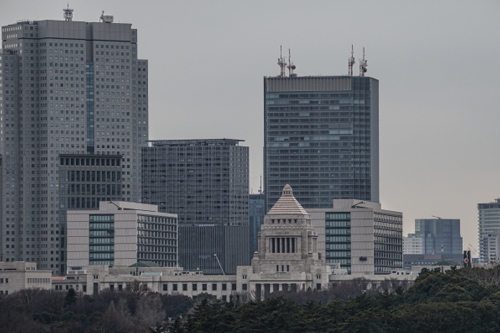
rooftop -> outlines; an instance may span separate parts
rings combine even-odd
[[[268,215],[293,215],[297,214],[304,215],[308,215],[307,211],[306,211],[296,199],[293,194],[293,190],[288,183],[283,189],[281,197],[278,200],[267,214]]]

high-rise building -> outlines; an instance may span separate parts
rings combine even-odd
[[[449,255],[453,254],[458,255],[462,254],[463,243],[460,231],[460,219],[447,219],[438,218],[434,219],[415,219],[415,237],[422,239],[422,248],[423,250],[422,254],[442,254]]]
[[[487,235],[484,239],[484,245],[485,251],[484,262],[498,264],[500,261],[500,230],[496,230],[492,233]]]
[[[162,267],[175,267],[179,264],[177,255],[178,223],[176,214],[159,213],[157,207],[152,205],[115,201],[100,201],[99,210],[69,210],[67,214],[68,226],[67,264],[69,270],[86,269],[93,265],[124,266],[129,266],[141,261],[153,262]]]
[[[249,194],[249,217],[250,239],[250,249],[251,257],[253,257],[254,252],[258,250],[258,234],[264,221],[265,211],[265,197],[263,192],[258,194]]]
[[[56,273],[65,273],[66,249],[66,209],[80,209],[97,208],[94,196],[107,200],[120,199],[127,201],[140,201],[141,181],[140,147],[145,146],[148,139],[148,62],[137,58],[138,33],[130,24],[113,23],[112,16],[101,16],[101,22],[72,22],[72,10],[65,10],[65,20],[22,21],[2,27],[2,52],[0,56],[0,127],[1,180],[0,251],[6,261],[35,261],[40,269],[49,269]],[[60,161],[67,158],[70,163],[63,172]],[[116,159],[121,163],[117,170]],[[73,187],[71,178],[77,183]],[[100,182],[99,191],[96,182]],[[85,159],[77,158],[84,155]]]
[[[333,76],[318,76],[298,77],[294,75],[290,77],[264,77],[264,191],[266,195],[266,210],[270,209],[280,196],[284,185],[289,184],[293,187],[295,196],[305,208],[329,208],[333,199],[356,199],[375,202],[379,201],[379,81],[369,77]]]
[[[408,236],[407,237],[403,237],[403,254],[406,255],[423,254],[423,239],[420,237],[416,237],[415,234],[408,234]]]
[[[478,203],[479,240],[479,258],[480,262],[487,262],[488,259],[487,254],[487,239],[488,235],[493,235],[496,231],[500,231],[500,199],[495,199],[495,202],[485,203]]]
[[[313,209],[306,209],[311,216],[315,229],[318,233],[318,251],[324,254],[326,263],[340,263],[340,267],[347,270],[351,274],[355,275],[378,274],[387,274],[402,268],[403,253],[402,244],[402,213],[381,209],[381,204],[350,199],[334,199],[331,208]]]
[[[152,141],[152,146],[142,148],[143,188],[142,202],[158,205],[160,211],[178,214],[179,220],[179,265],[188,270],[200,269],[206,274],[220,274],[221,272],[217,259],[221,262],[222,269],[227,273],[235,273],[237,265],[249,264],[249,222],[248,207],[249,173],[249,148],[238,144],[242,140],[222,139],[209,139],[207,140],[164,140]]]

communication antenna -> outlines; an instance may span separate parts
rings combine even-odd
[[[69,2],[66,9],[63,9],[64,14],[63,14],[65,21],[72,21],[73,15],[73,9],[70,9],[69,6]]]
[[[278,58],[278,64],[280,67],[280,73],[279,77],[285,77],[285,69],[287,64],[286,64],[285,60],[282,56],[282,47],[280,44],[280,58]]]
[[[263,193],[262,192],[262,174],[260,177],[260,181],[259,194]]]
[[[348,76],[353,76],[353,67],[355,63],[355,59],[353,55],[353,45],[351,45],[351,56],[348,60]]]
[[[287,67],[289,71],[289,77],[292,77],[296,76],[293,72],[296,68],[296,67],[291,60],[291,52],[289,48],[289,63]]]
[[[360,62],[359,68],[360,72],[359,76],[364,77],[366,72],[367,72],[367,60],[365,58],[365,49],[363,46],[363,58]]]

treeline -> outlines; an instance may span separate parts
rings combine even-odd
[[[346,300],[341,299],[330,300],[328,291],[323,292],[283,293],[278,297],[271,297],[263,301],[249,302],[239,305],[233,302],[225,303],[218,300],[203,300],[183,321],[177,320],[171,329],[171,333],[196,332],[414,332],[500,332],[500,268],[496,267],[491,269],[478,268],[453,270],[443,274],[439,270],[423,272],[408,290],[398,286],[394,291],[374,292],[368,291]]]
[[[137,286],[131,290],[117,292],[108,290],[103,291],[94,297],[78,294],[72,288],[67,292],[37,289],[25,289],[18,292],[0,297],[0,332],[150,332],[152,328],[159,331],[168,323],[169,319],[174,319],[185,314],[192,308],[194,303],[191,298],[180,295],[161,295],[157,293],[150,293],[140,288],[137,282],[133,284]]]
[[[199,332],[420,332],[500,332],[500,266],[488,269],[479,268],[452,270],[444,274],[437,271],[424,271],[411,287],[401,281],[387,280],[375,286],[365,279],[356,279],[332,285],[328,290],[272,293],[264,301],[254,301],[252,294],[236,295],[227,303],[206,294],[200,294],[196,300],[180,295],[163,295],[143,290],[136,281],[128,291],[103,291],[93,297],[76,293],[73,289],[65,292],[51,290],[27,289],[8,295],[0,296],[0,332],[170,332],[174,333]]]

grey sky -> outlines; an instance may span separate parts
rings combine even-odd
[[[244,139],[250,148],[251,164],[250,185],[256,193],[262,171],[263,122],[263,76],[278,75],[279,46],[291,48],[298,75],[346,75],[351,43],[355,45],[355,58],[359,59],[365,45],[369,76],[380,79],[380,164],[381,200],[383,207],[404,212],[404,234],[414,231],[414,218],[429,218],[433,215],[461,219],[465,250],[470,242],[477,249],[477,202],[490,202],[500,195],[499,125],[500,121],[500,60],[500,1],[167,1],[103,1],[79,0],[70,2],[75,21],[97,21],[102,11],[115,17],[115,22],[130,23],[139,30],[139,57],[149,59],[150,139],[225,138]],[[24,0],[4,1],[0,10],[0,25],[6,25],[21,19],[40,20],[61,18],[65,1]]]

